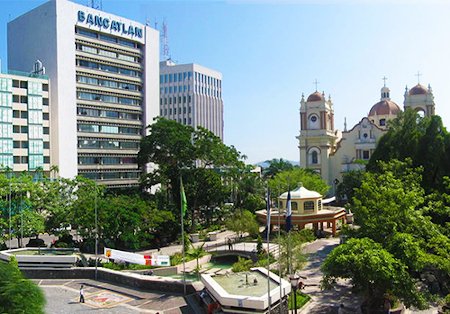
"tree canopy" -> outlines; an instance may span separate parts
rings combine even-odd
[[[388,161],[394,159],[403,160],[410,158],[414,167],[423,167],[422,187],[428,192],[435,190],[444,190],[443,181],[444,176],[450,176],[450,136],[443,124],[441,118],[437,115],[422,118],[413,110],[408,109],[404,112],[400,113],[396,119],[390,121],[388,131],[380,140],[367,166],[367,170],[372,171],[378,171],[377,165],[377,161]]]
[[[332,283],[335,278],[351,278],[354,286],[364,292],[371,302],[380,302],[382,294],[391,294],[401,299],[406,305],[425,306],[426,294],[420,287],[419,281],[428,286],[430,294],[448,293],[450,289],[450,240],[426,214],[430,204],[421,185],[423,167],[413,168],[411,158],[404,161],[392,160],[388,163],[380,161],[377,164],[377,172],[367,172],[363,174],[360,187],[355,189],[353,200],[349,207],[354,213],[358,229],[348,229],[347,234],[355,239],[336,249],[327,258],[323,268],[326,275],[324,279],[325,284]]]
[[[273,179],[269,180],[269,185],[271,190],[278,194],[288,191],[289,187],[292,190],[297,187],[300,183],[306,188],[310,190],[318,192],[322,195],[326,195],[329,189],[329,187],[321,177],[315,172],[309,169],[298,168],[294,168],[290,170],[283,171],[277,174]]]
[[[294,167],[291,162],[287,161],[282,158],[278,159],[274,158],[275,159],[268,160],[265,162],[269,163],[269,166],[264,168],[263,170],[263,174],[265,178],[272,178],[279,173],[283,171],[292,170]]]
[[[408,306],[424,307],[425,303],[425,299],[415,286],[415,282],[409,274],[405,265],[386,250],[378,243],[368,238],[363,238],[359,239],[351,239],[346,243],[341,245],[336,248],[328,255],[321,268],[324,273],[323,282],[324,286],[329,286],[333,284],[337,278],[342,278],[351,279],[355,289],[363,294],[372,310],[378,309],[383,306],[386,295],[390,293],[399,298]]]
[[[182,176],[188,205],[188,218],[191,222],[191,229],[195,229],[196,223],[201,218],[201,212],[206,211],[207,217],[211,217],[214,208],[224,203],[232,193],[232,183],[236,173],[242,173],[244,168],[243,157],[233,146],[227,146],[216,136],[208,130],[200,127],[196,129],[165,118],[157,118],[155,122],[148,127],[149,135],[143,138],[141,142],[141,149],[138,156],[139,163],[143,166],[149,163],[156,165],[142,180],[144,187],[149,188],[157,184],[161,184],[160,194],[164,197],[160,197],[160,205],[172,211],[176,217],[179,217],[180,200],[180,178]]]

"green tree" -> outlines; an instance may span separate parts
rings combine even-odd
[[[323,195],[326,195],[330,187],[321,179],[320,175],[310,169],[296,168],[291,169],[293,170],[289,170],[278,173],[274,178],[269,181],[269,185],[271,190],[276,192],[280,194],[283,192],[288,191],[289,187],[292,191],[300,183],[307,189],[315,191]]]
[[[378,162],[378,172],[373,173],[369,172],[365,173],[360,187],[356,189],[353,203],[350,207],[354,213],[359,229],[346,231],[352,236],[359,238],[369,238],[377,243],[403,265],[410,276],[416,280],[420,278],[431,287],[438,283],[439,289],[429,289],[432,294],[448,291],[448,282],[450,282],[450,239],[440,232],[441,228],[432,222],[430,217],[425,216],[424,189],[420,186],[422,169],[411,167],[412,161],[408,158],[404,163],[394,159],[390,163]],[[371,279],[364,272],[361,278]],[[435,278],[435,283],[426,278]]]
[[[192,258],[196,259],[196,267],[195,271],[197,275],[198,276],[199,276],[200,270],[201,268],[199,264],[199,259],[207,254],[207,253],[204,248],[205,243],[201,244],[200,246],[196,247],[191,243],[191,247],[187,252],[188,256],[189,256]]]
[[[26,313],[37,314],[44,313],[45,298],[43,293],[39,287],[29,280],[24,278],[17,266],[17,262],[13,260],[9,263],[0,263],[0,312],[3,313],[17,314]]]
[[[119,195],[115,196],[110,194],[98,201],[98,209],[101,240],[110,246],[115,248],[136,250],[144,247],[148,247],[155,234],[157,229],[162,223],[173,222],[173,216],[171,212],[156,209],[155,207],[136,196]]]
[[[293,231],[287,234],[283,234],[278,240],[280,243],[280,255],[278,261],[281,267],[281,273],[284,274],[294,273],[298,270],[302,269],[306,263],[307,259],[305,254],[303,252],[302,247],[304,243],[313,240],[314,236],[311,230],[305,229],[297,232]]]
[[[269,166],[263,169],[263,176],[266,178],[272,178],[280,172],[292,170],[295,167],[289,161],[282,159],[284,158],[277,159],[275,158],[271,160],[267,160],[266,162],[269,163]]]
[[[228,220],[227,218],[226,224],[226,228],[237,233],[239,237],[242,237],[244,233],[248,233],[252,236],[256,236],[259,232],[259,225],[254,214],[247,210],[237,210]]]
[[[382,172],[378,173],[365,173],[361,186],[355,190],[353,203],[350,207],[355,215],[356,222],[361,227],[359,231],[362,237],[368,237],[380,243],[384,242],[397,232],[408,232],[413,229],[423,218],[419,211],[415,210],[424,203],[424,191],[420,185],[421,179],[421,168],[415,169],[411,168],[411,161],[403,162],[394,160],[389,163],[380,162],[378,166]]]
[[[364,295],[367,304],[370,309],[377,310],[383,310],[384,299],[386,295],[392,294],[399,298],[408,306],[414,305],[420,308],[424,308],[426,304],[425,298],[418,290],[413,279],[409,274],[407,270],[407,266],[397,259],[379,244],[372,240],[367,238],[360,239],[352,239],[334,249],[327,257],[321,267],[324,274],[322,283],[324,287],[330,287],[338,278],[351,279],[353,287]]]
[[[390,122],[388,131],[380,140],[367,166],[367,170],[372,171],[379,171],[377,161],[388,161],[393,159],[404,160],[409,157],[412,161],[412,167],[423,167],[422,186],[428,193],[435,189],[440,190],[444,189],[442,180],[444,176],[450,176],[450,136],[443,125],[440,117],[436,115],[434,116],[421,118],[415,111],[408,109],[404,112],[399,114],[398,117]]]
[[[351,202],[354,195],[355,189],[360,187],[363,178],[364,172],[363,170],[353,170],[343,174],[342,182],[338,183],[336,194],[339,200],[346,199]]]
[[[157,184],[161,184],[163,194],[158,204],[173,211],[175,216],[179,216],[180,201],[179,194],[179,181],[181,174],[186,185],[185,189],[190,213],[191,223],[191,227],[195,226],[198,214],[202,208],[214,208],[223,203],[226,197],[225,189],[226,177],[237,167],[243,167],[242,156],[234,147],[223,144],[221,140],[210,131],[200,127],[196,130],[189,126],[183,125],[174,121],[158,117],[155,122],[148,127],[150,134],[141,140],[141,149],[138,155],[138,160],[141,166],[151,162],[158,166],[143,178],[143,185],[148,188]]]

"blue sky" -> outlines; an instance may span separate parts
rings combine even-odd
[[[403,97],[405,86],[411,87],[417,84],[416,72],[421,71],[420,82],[425,85],[431,84],[435,95],[436,111],[443,119],[445,126],[450,127],[450,18],[450,5],[442,1],[216,1],[179,1],[103,0],[103,10],[145,23],[148,19],[153,27],[156,20],[160,28],[164,18],[168,26],[168,36],[171,58],[179,63],[194,62],[223,72],[223,87],[225,131],[225,144],[236,146],[252,163],[273,158],[282,158],[298,161],[298,143],[295,137],[299,134],[299,103],[302,93],[307,96],[315,90],[314,79],[319,81],[318,89],[332,96],[335,112],[335,126],[342,130],[345,116],[349,129],[362,118],[379,99],[383,75],[388,78],[387,85],[391,90],[391,99],[403,108]],[[41,0],[0,1],[0,54],[3,69],[6,69],[6,22],[45,2]],[[77,0],[81,4],[87,4],[89,0]]]

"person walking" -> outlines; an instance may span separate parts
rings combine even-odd
[[[85,303],[84,294],[84,287],[82,284],[80,287],[80,292],[79,290],[80,297],[79,302],[81,303]]]

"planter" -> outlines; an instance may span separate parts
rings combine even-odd
[[[196,243],[199,242],[199,233],[193,233],[195,234],[191,234],[190,237],[192,243]]]
[[[213,231],[215,232],[209,232],[208,235],[210,241],[215,241],[219,238],[218,237],[219,232],[217,231]]]

